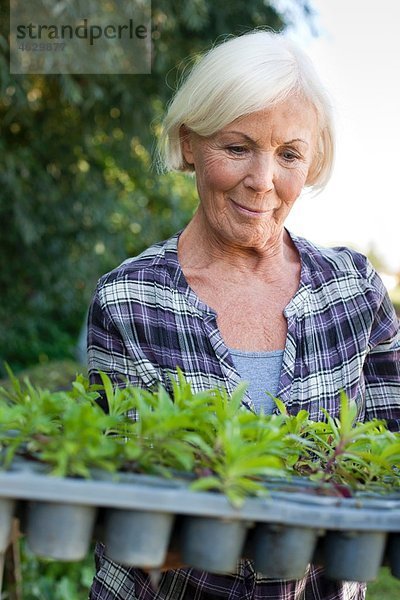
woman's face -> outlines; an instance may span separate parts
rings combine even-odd
[[[182,149],[185,160],[194,166],[200,200],[200,208],[207,227],[218,239],[231,245],[250,248],[261,248],[281,235],[286,218],[306,182],[308,173],[314,157],[317,135],[317,118],[314,108],[303,99],[294,96],[270,109],[262,110],[237,119],[209,137],[203,137],[182,127]]]

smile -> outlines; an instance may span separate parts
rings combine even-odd
[[[255,217],[260,217],[266,215],[266,214],[271,211],[264,210],[252,209],[246,207],[239,204],[235,201],[230,198],[230,201],[239,212],[245,215]]]

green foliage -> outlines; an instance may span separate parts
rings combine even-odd
[[[94,575],[95,570],[93,552],[83,561],[77,562],[60,562],[49,559],[39,558],[30,551],[26,541],[22,538],[19,543],[21,552],[22,596],[23,600],[81,600],[87,597]],[[6,584],[2,597],[5,600],[12,597],[8,595],[9,590]]]
[[[388,431],[383,422],[375,419],[364,423],[356,422],[357,408],[356,403],[350,403],[342,391],[340,399],[340,418],[333,418],[325,411],[326,423],[308,421],[302,433],[309,443],[306,454],[302,456],[294,468],[303,474],[307,474],[314,480],[349,486],[354,489],[366,489],[372,491],[375,486],[382,490],[383,485],[389,488],[400,486],[399,475],[397,468],[400,463],[400,434]]]
[[[158,0],[152,1],[153,55],[151,75],[11,75],[9,71],[8,26],[9,0],[0,0],[0,152],[3,159],[0,166],[0,218],[4,225],[0,239],[2,301],[0,308],[0,359],[18,368],[49,358],[70,358],[97,278],[130,255],[135,255],[155,241],[164,239],[184,226],[190,218],[196,205],[196,196],[192,179],[182,175],[157,175],[152,167],[152,149],[159,130],[158,121],[178,79],[177,68],[186,56],[205,49],[220,36],[244,31],[259,25],[282,29],[291,15],[278,12],[273,2],[232,0],[229,7],[207,0],[193,2]],[[309,16],[309,7],[304,1],[304,15]]]
[[[52,474],[60,476],[76,476],[89,477],[91,468],[100,468],[114,472],[120,465],[119,458],[121,445],[108,435],[108,430],[117,426],[117,419],[104,413],[95,401],[98,392],[89,390],[87,381],[81,376],[76,377],[71,390],[54,392],[35,387],[27,379],[23,384],[10,373],[12,389],[0,389],[0,446],[3,450],[1,460],[3,467],[8,468],[17,454],[32,458],[48,466]]]
[[[205,490],[214,489],[226,494],[232,504],[239,505],[246,496],[265,492],[265,485],[256,479],[267,476],[288,476],[296,447],[292,437],[288,436],[283,417],[275,416],[258,416],[241,405],[246,385],[239,385],[230,398],[223,388],[194,393],[178,369],[177,379],[173,381],[173,398],[161,387],[155,392],[135,388],[113,389],[108,378],[102,373],[102,377],[111,414],[120,416],[124,410],[132,410],[139,418],[121,422],[119,429],[113,431],[126,439],[123,452],[125,457],[124,469],[169,476],[176,471],[189,473],[197,477],[190,487],[195,490]],[[296,444],[300,447],[301,443],[296,439]]]
[[[266,493],[263,479],[269,476],[280,477],[289,476],[290,470],[288,458],[293,451],[291,440],[289,439],[281,417],[277,416],[266,417],[257,415],[244,408],[241,403],[246,386],[240,385],[234,392],[231,399],[223,389],[216,391],[210,404],[212,428],[206,439],[202,439],[200,443],[193,441],[200,459],[197,468],[199,479],[192,484],[192,489],[198,490],[215,489],[225,494],[234,505],[240,505],[246,496]]]
[[[378,579],[368,584],[366,599],[369,600],[394,600],[400,597],[400,580],[391,575],[388,567],[381,567],[379,574]]]
[[[258,495],[266,492],[266,478],[288,478],[300,474],[324,485],[333,484],[332,492],[345,487],[370,492],[376,489],[389,491],[399,487],[400,434],[388,431],[383,422],[375,420],[364,423],[355,422],[356,408],[342,393],[340,416],[334,419],[326,412],[326,422],[312,422],[305,410],[289,416],[282,402],[276,399],[280,415],[256,415],[241,405],[246,386],[240,384],[230,397],[224,389],[215,389],[194,393],[179,369],[176,378],[172,378],[173,398],[161,386],[155,391],[130,386],[114,389],[107,375],[101,374],[103,386],[90,386],[84,376],[77,376],[70,390],[53,392],[34,386],[27,379],[22,383],[10,372],[11,387],[0,389],[0,465],[8,469],[16,457],[21,456],[36,460],[54,475],[90,477],[95,469],[111,471],[130,471],[172,477],[178,473],[191,475],[193,490],[216,490],[225,494],[234,505],[239,506],[248,495]],[[110,409],[106,415],[96,402],[100,389],[105,393]]]
[[[38,364],[19,372],[16,376],[22,383],[25,379],[29,379],[33,385],[54,391],[62,389],[68,389],[78,373],[82,371],[82,366],[76,362],[71,360],[56,361],[46,362],[42,364]],[[0,380],[0,386],[11,387],[10,379],[5,378]]]
[[[222,390],[194,394],[180,372],[173,381],[174,402],[161,390],[150,392],[133,388],[113,389],[106,377],[102,380],[112,409],[109,418],[97,410],[93,400],[98,391],[88,388],[85,378],[77,377],[72,388],[61,394],[44,389],[45,373],[42,368],[31,371],[32,379],[40,382],[39,386],[12,376],[7,385],[0,390],[0,457],[12,439],[7,427],[19,425],[35,440],[29,448],[37,457],[40,449],[34,427],[42,434],[54,430],[58,440],[58,450],[55,444],[55,457],[63,446],[62,424],[64,404],[90,406],[91,418],[102,423],[101,439],[108,436],[113,426],[114,434],[134,433],[140,441],[135,459],[129,458],[136,447],[134,441],[122,445],[126,448],[123,459],[127,468],[140,468],[141,453],[149,471],[170,476],[175,473],[167,468],[170,459],[175,468],[180,462],[180,470],[193,467],[196,478],[191,486],[195,489],[215,489],[225,493],[238,506],[246,495],[258,494],[264,490],[263,475],[273,473],[288,477],[299,472],[304,478],[322,473],[322,479],[347,483],[346,469],[349,465],[350,480],[354,483],[352,460],[355,451],[372,454],[363,466],[367,474],[370,467],[375,475],[363,476],[364,485],[357,479],[355,483],[359,489],[376,490],[376,483],[383,484],[380,457],[390,456],[388,463],[382,466],[387,478],[389,464],[399,465],[398,452],[399,434],[389,434],[381,423],[373,422],[370,432],[354,421],[354,408],[343,399],[340,419],[327,418],[327,423],[310,422],[306,410],[294,415],[288,415],[282,402],[276,399],[281,414],[273,417],[258,416],[241,408],[242,386],[238,388],[230,399]],[[86,597],[94,574],[93,560],[91,556],[79,563],[65,563],[41,559],[33,555],[21,539],[22,556],[23,600],[69,599],[76,600]],[[399,583],[385,568],[380,571],[379,579],[368,586],[367,599],[392,600],[399,593]],[[168,450],[168,437],[188,443],[182,455],[190,458],[187,463]],[[50,383],[58,382],[66,370],[61,362],[50,369]],[[139,411],[144,407],[141,424],[125,419],[126,411]],[[117,447],[114,468],[121,468],[121,438],[114,437]],[[325,469],[341,444],[343,452],[336,469],[335,460]],[[399,476],[392,473],[390,489],[399,484]],[[183,415],[178,427],[174,427],[174,415]],[[77,461],[84,461],[86,475],[90,467],[81,454]],[[21,453],[27,457],[25,445],[21,439]],[[33,425],[28,425],[28,414],[32,410]],[[81,433],[80,425],[71,417],[73,425]],[[9,416],[19,412],[18,423]],[[163,452],[163,468],[159,469],[159,460]],[[51,465],[59,464],[59,457],[54,461],[49,456]],[[76,372],[76,365],[70,365],[71,372]],[[161,444],[159,453],[153,442]],[[186,418],[192,406],[191,419]],[[274,468],[270,471],[270,458]],[[265,447],[269,453],[262,454]],[[164,419],[166,427],[163,435]]]

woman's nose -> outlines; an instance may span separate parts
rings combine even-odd
[[[261,154],[253,158],[248,173],[245,178],[244,181],[245,186],[250,188],[259,193],[264,193],[270,191],[274,186],[274,162],[273,157],[269,154]]]

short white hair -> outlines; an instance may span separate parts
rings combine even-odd
[[[261,30],[256,30],[237,37],[231,37],[209,50],[194,66],[172,99],[163,122],[163,127],[159,147],[162,164],[166,170],[192,171],[193,167],[185,162],[180,145],[180,129],[182,125],[204,137],[212,135],[239,117],[270,107],[296,94],[309,101],[316,111],[318,126],[317,146],[306,184],[316,190],[323,189],[331,174],[334,158],[334,130],[331,101],[309,57],[296,45],[282,34]]]

